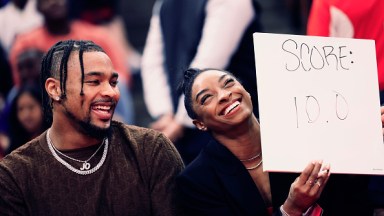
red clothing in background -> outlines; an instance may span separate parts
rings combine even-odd
[[[308,36],[309,35],[343,37],[363,39],[371,39],[375,40],[376,46],[376,52],[378,71],[379,86],[380,90],[384,90],[384,39],[383,35],[384,29],[384,0],[313,0],[312,6],[308,22],[307,31]]]
[[[36,48],[46,52],[57,42],[61,40],[67,40],[71,39],[78,40],[90,40],[101,46],[107,54],[110,57],[115,69],[119,74],[119,79],[129,84],[130,79],[130,74],[126,62],[125,56],[121,46],[115,42],[105,30],[99,27],[80,21],[72,21],[70,28],[70,32],[66,35],[54,35],[48,32],[45,27],[40,27],[19,36],[17,38],[10,54],[10,60],[12,67],[14,84],[18,85],[20,84],[19,73],[17,72],[16,59],[20,53],[29,48]]]

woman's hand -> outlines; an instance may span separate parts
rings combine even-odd
[[[384,106],[381,106],[381,118],[382,124],[383,136],[384,134]]]
[[[331,166],[327,165],[322,168],[322,164],[321,160],[316,162],[313,162],[308,165],[297,179],[292,183],[288,197],[285,202],[283,206],[283,210],[291,216],[297,215],[301,215],[317,201],[321,194],[329,178],[330,174],[329,170]]]

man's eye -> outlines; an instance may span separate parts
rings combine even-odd
[[[111,84],[113,86],[118,86],[116,85],[120,82],[116,80],[117,81],[112,81]]]
[[[86,81],[85,83],[94,84],[99,84],[100,83],[99,80],[88,80],[90,81]]]

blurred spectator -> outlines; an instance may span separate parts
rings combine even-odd
[[[9,1],[10,0],[0,0],[0,8],[7,4]]]
[[[19,72],[20,80],[20,85],[18,86],[13,86],[7,97],[7,103],[10,105],[18,92],[20,86],[24,87],[25,86],[39,86],[40,71],[41,67],[41,62],[44,54],[43,51],[33,48],[30,49],[27,49],[18,55],[17,58],[16,62],[17,66],[17,71]]]
[[[128,40],[128,38],[122,17],[120,16],[118,8],[119,1],[115,0],[70,0],[71,12],[73,17],[101,27],[108,31],[114,39],[116,41],[121,44],[125,52],[127,63],[130,68],[134,71],[138,71],[140,66],[140,62],[141,56],[131,45]]]
[[[9,145],[9,139],[8,135],[10,130],[10,123],[8,119],[12,112],[14,111],[12,105],[15,98],[21,88],[39,88],[39,78],[40,74],[41,62],[43,56],[43,52],[39,50],[35,49],[28,49],[23,52],[17,57],[17,67],[20,74],[21,82],[20,86],[13,86],[7,96],[6,100],[5,107],[0,114],[0,139],[3,138],[2,141],[3,150],[7,149]]]
[[[286,9],[288,9],[290,21],[290,25],[295,31],[293,32],[296,32],[300,34],[305,34],[306,25],[307,17],[308,19],[309,10],[311,6],[312,0],[284,0]]]
[[[5,156],[5,152],[6,148],[9,146],[9,139],[7,135],[1,132],[0,133],[0,160]]]
[[[134,0],[117,0],[118,2],[117,6],[117,10],[124,22],[125,27],[128,31],[127,32],[129,39],[130,44],[137,50],[138,50],[141,54],[144,48],[152,14],[154,4],[156,0],[142,0],[138,1]]]
[[[258,4],[251,0],[166,0],[158,0],[155,5],[142,61],[142,74],[145,103],[150,114],[155,120],[149,127],[162,132],[174,142],[186,164],[193,160],[203,146],[207,143],[208,135],[197,130],[192,124],[191,119],[187,116],[183,101],[183,96],[176,89],[182,78],[184,70],[190,67],[227,69],[239,77],[252,96],[255,114],[258,116],[257,96],[255,66],[253,50],[252,33],[260,30],[259,21]]]
[[[118,0],[70,0],[70,4],[72,9],[70,12],[71,17],[85,21],[97,25],[102,25],[111,22],[117,15],[117,6]]]
[[[9,145],[9,140],[8,136],[4,133],[6,129],[6,121],[3,117],[3,112],[6,106],[6,96],[12,87],[12,80],[10,67],[7,60],[6,56],[0,44],[0,73],[1,77],[0,82],[0,159],[5,155],[5,151],[6,149]]]
[[[37,3],[38,10],[43,14],[44,20],[44,25],[29,32],[18,36],[11,51],[10,58],[13,74],[13,79],[16,85],[20,85],[20,79],[18,70],[16,66],[16,58],[23,50],[30,48],[34,48],[42,50],[45,52],[58,41],[72,39],[81,40],[89,40],[93,41],[101,46],[111,58],[114,67],[119,74],[119,88],[121,93],[121,97],[116,110],[116,114],[122,118],[121,120],[126,123],[133,123],[134,114],[131,96],[128,86],[130,79],[130,72],[125,62],[124,51],[121,46],[108,32],[101,28],[81,21],[71,21],[68,16],[68,5],[66,0],[38,0]]]
[[[0,114],[3,109],[5,105],[5,99],[8,94],[8,93],[12,87],[12,78],[10,66],[5,53],[2,48],[0,43],[0,73],[1,77],[0,82]]]
[[[0,42],[5,50],[7,54],[8,54],[15,39],[18,34],[25,32],[42,25],[43,21],[42,17],[36,8],[36,0],[13,0],[8,2],[4,7],[0,9],[0,25],[1,29],[0,34]]]
[[[10,152],[36,137],[46,130],[48,127],[43,120],[43,118],[41,92],[38,87],[39,86],[34,87],[28,86],[20,90],[16,96],[11,106],[11,111],[8,119],[9,127],[9,131],[10,145],[6,152],[6,153],[10,153]]]

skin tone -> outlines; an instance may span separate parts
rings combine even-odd
[[[68,64],[68,70],[66,92],[66,98],[61,98],[60,82],[58,79],[48,78],[45,84],[46,89],[53,101],[53,121],[51,129],[51,138],[56,147],[61,150],[65,150],[81,148],[102,143],[102,138],[93,135],[88,133],[87,129],[81,126],[85,124],[100,131],[105,131],[109,129],[111,124],[115,108],[120,96],[119,90],[117,86],[118,79],[118,75],[114,68],[110,59],[104,52],[84,52],[83,57],[85,79],[84,77],[83,95],[80,94],[81,90],[81,73],[78,52],[72,52]]]
[[[252,111],[252,102],[249,94],[235,78],[225,72],[214,70],[209,70],[198,75],[195,80],[192,87],[192,106],[198,117],[192,121],[198,129],[211,132],[212,136],[230,150],[239,160],[250,158],[261,152],[260,127],[258,122]],[[322,166],[322,161],[315,161],[308,164],[302,173],[292,184],[289,195],[282,208],[290,215],[300,215],[316,202],[328,180],[329,176],[329,165]],[[258,188],[267,206],[271,206],[271,194],[268,173],[262,171],[262,165],[256,169],[248,170],[255,184]],[[260,162],[261,158],[250,161],[243,161],[244,167],[250,167]]]
[[[34,99],[29,93],[23,93],[19,98],[17,104],[17,117],[21,124],[28,132],[31,136],[31,138],[36,136],[41,133],[41,128],[43,119],[42,108],[39,102]]]

